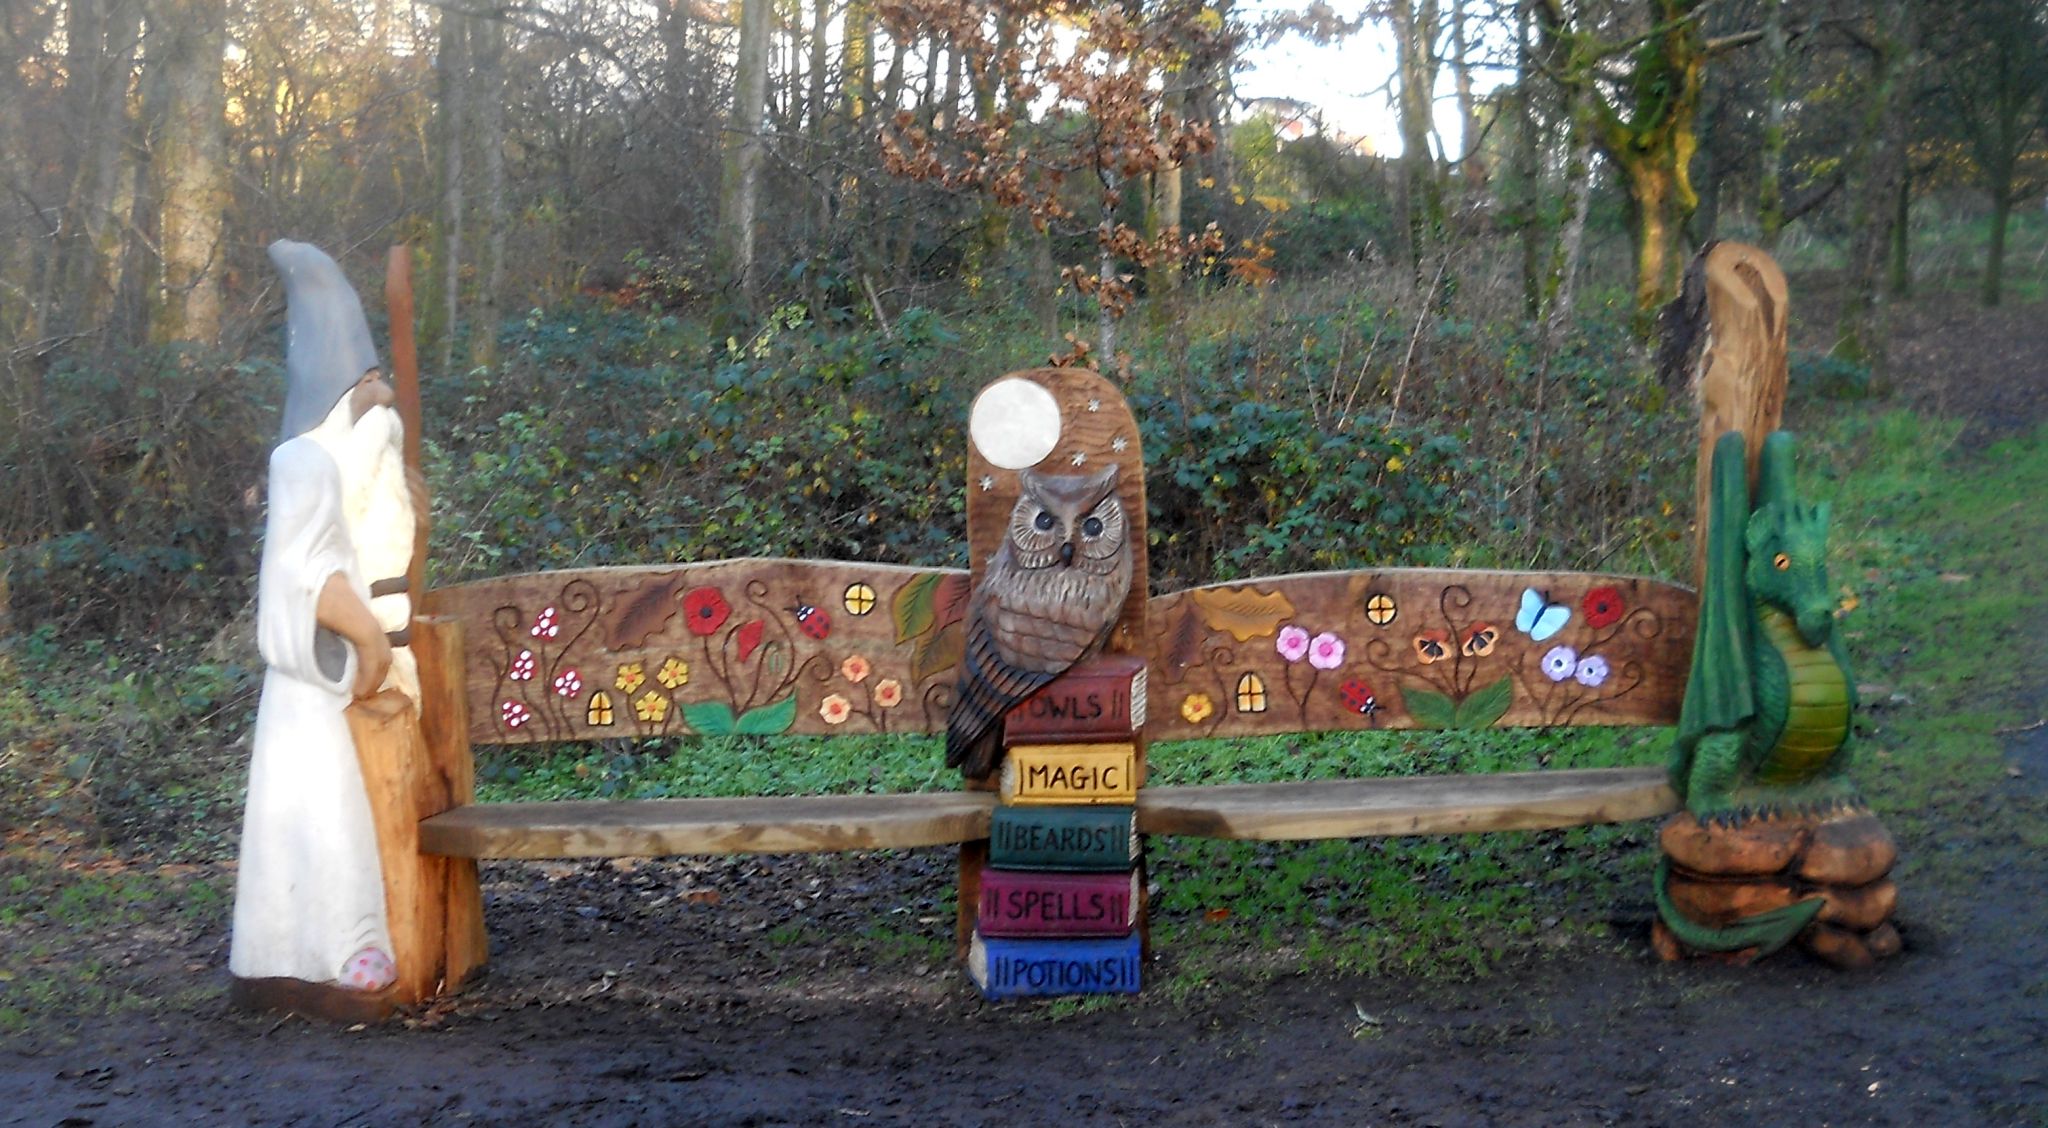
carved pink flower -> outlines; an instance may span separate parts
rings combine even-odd
[[[865,657],[856,654],[848,657],[842,663],[840,670],[841,674],[849,681],[857,684],[865,680],[871,672],[872,667]]]
[[[1306,630],[1298,626],[1289,625],[1280,629],[1276,643],[1276,651],[1288,662],[1297,662],[1309,653],[1310,645],[1310,635]]]
[[[1335,669],[1343,663],[1346,649],[1344,641],[1333,632],[1324,632],[1315,636],[1308,646],[1308,655],[1311,665],[1318,669],[1326,670]]]

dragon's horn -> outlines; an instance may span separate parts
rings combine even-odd
[[[1781,430],[1770,433],[1765,439],[1760,454],[1757,486],[1755,492],[1757,508],[1773,504],[1790,508],[1796,496],[1793,467],[1794,436],[1791,432]]]

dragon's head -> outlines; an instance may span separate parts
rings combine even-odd
[[[1834,605],[1826,571],[1826,544],[1830,512],[1828,504],[1805,505],[1787,501],[1771,501],[1754,511],[1745,528],[1747,555],[1746,584],[1752,596],[1791,615],[1803,640],[1816,648],[1826,643],[1832,630]]]

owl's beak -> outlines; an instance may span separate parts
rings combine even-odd
[[[1070,566],[1074,556],[1074,544],[1070,541],[1061,545],[1060,554],[1061,562],[1063,566]]]

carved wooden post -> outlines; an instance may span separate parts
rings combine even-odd
[[[1666,961],[1695,956],[1745,962],[1794,942],[1837,966],[1865,966],[1900,951],[1901,939],[1889,920],[1898,894],[1888,875],[1898,853],[1890,835],[1864,805],[1845,771],[1856,697],[1826,575],[1827,511],[1805,503],[1792,484],[1792,436],[1777,431],[1787,389],[1786,283],[1770,256],[1746,245],[1721,242],[1694,259],[1667,331],[1664,365],[1683,365],[1697,392],[1702,416],[1696,491],[1696,577],[1701,596],[1699,626],[1671,764],[1672,784],[1687,808],[1666,820],[1659,835],[1664,858],[1654,883],[1658,912],[1652,945]]]
[[[1063,743],[1048,730],[1027,755],[1044,768],[1041,780],[1062,779],[1051,793],[1025,797],[1030,783],[1014,770],[1000,787],[1009,803],[1048,803],[1062,810],[1056,821],[1088,817],[1069,813],[1097,805],[1120,809],[1126,851],[1120,872],[1005,877],[1004,881],[1039,880],[1045,896],[1071,895],[1068,886],[1109,889],[1117,903],[1128,905],[1128,921],[1056,942],[1046,962],[1111,970],[1084,983],[1038,984],[1031,990],[1002,990],[983,982],[989,995],[1136,989],[1138,954],[1131,948],[1150,946],[1144,911],[1145,870],[1135,848],[1133,803],[1145,776],[1144,657],[1147,653],[1148,585],[1143,461],[1137,425],[1116,386],[1091,370],[1044,368],[1014,373],[984,390],[971,421],[968,460],[968,528],[972,587],[979,591],[998,549],[1010,535],[1010,518],[1022,491],[1019,474],[1027,471],[1042,477],[1096,474],[1108,463],[1119,467],[1115,491],[1125,523],[1123,542],[1131,567],[1129,589],[1101,655],[1039,691],[1050,695],[1075,679],[1096,679],[1109,697],[1120,679],[1124,696],[1121,728],[1109,743]],[[956,940],[963,959],[973,944],[990,843],[980,840],[962,846]],[[996,789],[998,775],[965,782],[970,789]],[[1108,729],[1097,723],[1096,730],[1066,740],[1103,740]],[[1107,840],[1117,837],[1107,826],[1092,828]],[[1072,782],[1085,772],[1086,786]]]
[[[1721,241],[1697,257],[1685,276],[1677,331],[1682,337],[1681,347],[1665,363],[1684,365],[1683,375],[1696,395],[1701,421],[1696,466],[1695,586],[1704,580],[1709,489],[1713,446],[1722,434],[1733,429],[1745,435],[1752,493],[1764,437],[1779,427],[1786,395],[1788,290],[1784,273],[1766,252],[1745,244]]]

